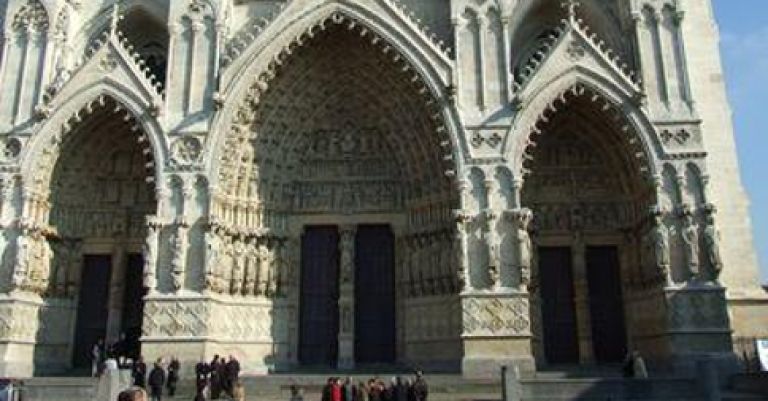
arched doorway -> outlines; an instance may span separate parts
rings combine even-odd
[[[313,28],[281,61],[273,77],[254,86],[252,104],[227,140],[219,175],[221,196],[214,207],[217,222],[237,226],[231,235],[235,244],[281,249],[291,246],[300,257],[295,270],[282,277],[287,298],[298,308],[296,334],[288,352],[298,365],[343,367],[416,361],[458,361],[461,357],[456,269],[451,256],[453,243],[451,213],[458,203],[446,171],[444,157],[450,146],[437,101],[407,59],[369,27],[338,12]],[[259,283],[270,274],[236,268],[225,293],[259,297]],[[443,330],[423,329],[426,322]],[[435,317],[421,320],[424,312]]]
[[[522,190],[522,204],[534,211],[533,238],[536,247],[532,291],[534,339],[534,354],[540,367],[564,364],[618,363],[630,348],[643,342],[633,324],[633,303],[639,291],[649,288],[661,289],[666,281],[657,274],[643,269],[641,261],[645,236],[649,226],[648,209],[656,203],[653,182],[646,177],[641,163],[642,153],[632,149],[631,143],[640,141],[634,134],[632,123],[598,92],[578,84],[562,96],[537,126],[539,132],[524,169],[528,173]],[[663,316],[665,310],[660,307],[659,316]]]
[[[43,294],[47,306],[42,313],[63,321],[58,325],[43,325],[37,350],[38,363],[44,363],[55,352],[62,367],[90,368],[91,348],[99,339],[110,345],[122,339],[123,350],[133,357],[139,356],[144,291],[142,246],[146,235],[146,217],[157,212],[152,183],[152,153],[134,116],[112,97],[103,95],[88,104],[63,129],[64,134],[55,153],[47,154],[54,159],[49,176],[43,175],[40,185],[50,184],[48,194],[50,232],[46,240],[51,253],[47,287]]]

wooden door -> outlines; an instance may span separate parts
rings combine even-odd
[[[617,247],[587,247],[586,257],[592,332],[592,339],[595,361],[599,363],[610,363],[621,362],[627,353],[627,344],[619,258]]]
[[[539,271],[541,302],[541,309],[543,324],[544,350],[547,362],[551,364],[567,364],[579,362],[579,355],[577,331],[577,321],[575,312],[571,249],[567,247],[540,247],[539,252]]]
[[[360,364],[389,364],[395,362],[395,303],[394,280],[394,240],[391,228],[387,225],[358,226],[356,237],[355,254],[355,361]]]
[[[299,359],[301,364],[312,366],[335,366],[337,358],[338,344],[338,304],[339,290],[338,286],[339,270],[338,250],[339,236],[336,226],[315,226],[306,228],[302,241],[301,268],[300,321]]]
[[[92,362],[91,351],[94,345],[100,340],[104,340],[106,336],[110,285],[112,265],[112,255],[84,255],[82,273],[80,284],[74,343],[73,364],[74,368],[90,368]]]

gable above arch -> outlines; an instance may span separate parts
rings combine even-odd
[[[316,31],[324,29],[324,25],[330,16],[339,14],[365,27],[373,33],[381,37],[421,69],[423,74],[436,77],[435,85],[448,86],[451,81],[452,64],[446,46],[440,42],[417,24],[404,9],[396,7],[391,0],[376,0],[362,1],[337,0],[309,7],[305,4],[289,3],[275,19],[263,25],[255,32],[245,36],[252,42],[236,55],[222,72],[220,91],[223,95],[236,92],[242,77],[253,76],[256,71],[263,70],[265,65],[272,63],[280,63],[280,59],[289,56],[292,49],[313,36]]]
[[[516,102],[523,104],[542,88],[548,85],[553,81],[573,70],[578,70],[597,76],[609,81],[612,86],[620,89],[625,98],[639,101],[643,96],[643,90],[633,71],[599,38],[577,19],[575,15],[571,15],[569,19],[562,21],[561,25],[553,29],[542,45],[520,69],[513,84],[513,88]]]

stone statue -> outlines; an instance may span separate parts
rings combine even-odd
[[[241,240],[236,240],[233,244],[232,270],[231,285],[231,295],[242,295],[243,291],[243,270],[244,268],[243,263],[246,251],[245,246]]]
[[[707,211],[706,218],[706,226],[703,233],[703,240],[709,269],[710,269],[709,273],[713,281],[717,281],[722,271],[722,261],[719,248],[720,240],[719,233],[715,226],[714,215],[714,210],[712,209]]]
[[[24,230],[16,237],[16,260],[14,264],[12,279],[12,284],[14,289],[23,289],[26,283],[28,263],[29,243],[25,230]]]
[[[188,227],[183,221],[178,224],[176,234],[173,239],[174,255],[172,262],[172,267],[171,278],[174,291],[178,291],[182,289],[184,284],[184,270],[186,262],[187,235],[188,231]]]
[[[454,256],[457,264],[457,268],[456,272],[458,284],[458,288],[460,292],[465,292],[471,289],[471,284],[469,276],[469,259],[467,249],[467,227],[466,225],[469,220],[468,214],[462,210],[454,210],[453,214],[454,218],[456,235],[454,241]]]
[[[259,266],[260,261],[259,256],[259,251],[254,237],[252,237],[247,240],[244,253],[240,258],[241,264],[244,271],[245,281],[243,290],[245,295],[258,295],[257,283]]]
[[[522,209],[517,212],[517,220],[515,236],[517,255],[517,265],[519,272],[519,289],[524,292],[530,284],[531,261],[533,253],[532,250],[532,243],[528,229],[533,217],[531,210],[527,209]]]
[[[144,265],[143,278],[143,283],[150,293],[155,291],[157,286],[156,273],[158,240],[160,227],[155,222],[148,219],[146,226],[147,228],[147,234],[143,246]]]
[[[340,269],[341,283],[351,283],[353,279],[354,259],[354,231],[350,229],[343,229],[341,232],[341,237],[339,245],[340,257]]]
[[[650,233],[650,242],[653,250],[655,265],[658,275],[669,285],[673,284],[672,278],[670,272],[671,261],[670,256],[669,231],[664,223],[662,213],[654,213],[654,225]]]
[[[496,290],[499,288],[500,284],[500,278],[498,266],[490,265],[488,269],[488,273],[489,275],[491,288],[492,290]]]
[[[219,238],[212,228],[205,232],[205,240],[206,248],[205,252],[204,283],[203,290],[215,291],[217,286],[216,283],[216,265],[218,262],[218,255],[220,244]]]
[[[266,243],[263,242],[258,245],[258,256],[259,263],[258,280],[257,291],[258,295],[268,295],[268,291],[270,270],[273,260],[271,251]]]
[[[684,218],[685,220],[681,235],[684,243],[686,261],[690,275],[694,278],[698,278],[700,273],[699,266],[699,241],[698,228],[694,221],[693,215],[690,213],[685,213]]]

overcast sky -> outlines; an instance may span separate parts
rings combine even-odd
[[[741,165],[741,173],[752,202],[752,220],[763,282],[768,282],[768,84],[768,0],[713,0],[721,33],[721,45],[729,95],[734,115],[737,142]]]

